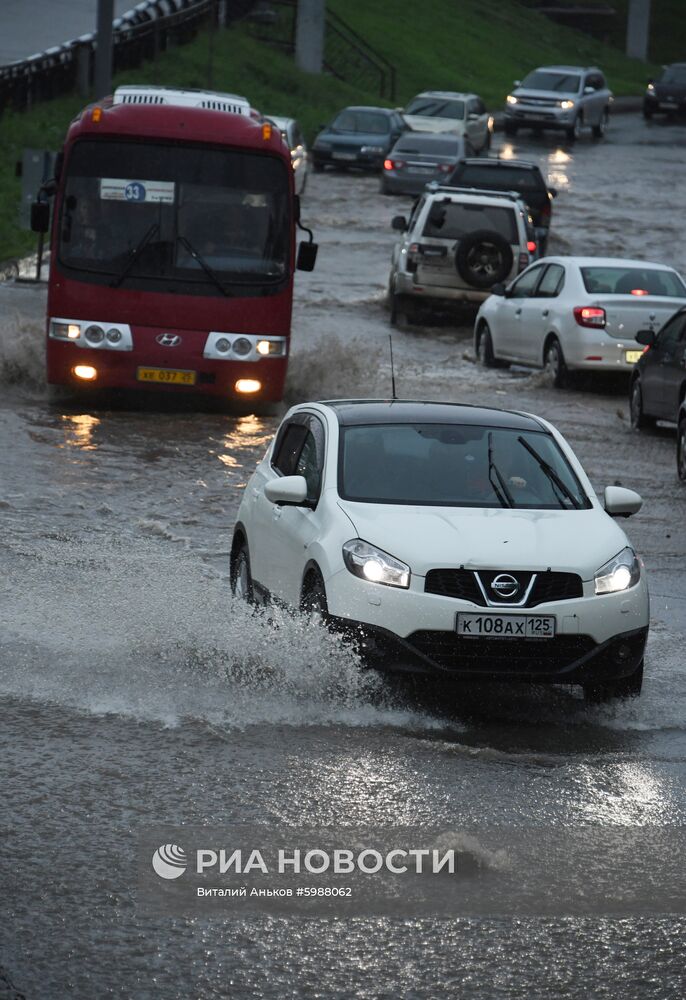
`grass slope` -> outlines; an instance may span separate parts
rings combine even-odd
[[[419,14],[414,0],[394,0],[390,14],[388,0],[328,0],[330,6],[398,68],[398,104],[403,103],[417,91],[429,87],[476,90],[492,108],[499,108],[514,79],[523,76],[532,67],[545,62],[598,63],[604,67],[617,94],[641,92],[648,68],[576,32],[555,26],[545,18],[510,0],[424,0]],[[244,24],[214,35],[212,83],[215,89],[244,93],[263,112],[299,117],[310,137],[338,108],[350,103],[381,103],[375,93],[325,75],[316,78],[297,70],[290,57],[255,40]],[[24,113],[5,112],[0,121],[0,261],[35,249],[36,236],[19,228],[17,222],[21,183],[15,176],[15,165],[25,147],[59,149],[68,124],[84,102],[76,96],[43,103]],[[165,53],[157,61],[121,75],[114,82],[142,82],[202,88],[208,84],[208,37],[205,33],[189,44]]]

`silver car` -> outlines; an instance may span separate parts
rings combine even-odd
[[[577,140],[585,128],[590,128],[594,137],[601,138],[606,132],[613,95],[608,88],[604,75],[597,67],[549,66],[535,69],[522,81],[515,81],[515,88],[506,98],[504,127],[506,135],[514,136],[520,127],[529,127],[536,130],[551,129],[564,131],[569,141]]]
[[[448,133],[434,133],[406,132],[396,143],[385,160],[381,183],[381,194],[422,194],[427,183],[434,181],[445,183],[455,169],[459,161],[466,156],[465,136]]]
[[[303,194],[306,185],[308,168],[308,153],[307,148],[301,127],[298,121],[292,118],[269,115],[266,116],[280,131],[291,152],[291,159],[294,175],[295,194]]]

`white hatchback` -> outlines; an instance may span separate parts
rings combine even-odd
[[[650,603],[642,564],[615,518],[628,516],[641,508],[640,496],[624,488],[607,486],[601,503],[569,445],[550,423],[528,414],[461,405],[398,401],[337,401],[297,405],[287,414],[265,456],[248,483],[240,506],[231,548],[231,582],[234,593],[250,601],[276,601],[295,608],[317,609],[338,631],[353,636],[370,666],[468,679],[580,684],[593,700],[640,693]]]
[[[477,314],[474,335],[475,353],[485,366],[514,362],[547,369],[555,387],[564,387],[570,370],[627,372],[646,349],[634,339],[641,329],[658,330],[686,301],[686,284],[675,270],[664,265],[635,260],[594,257],[545,257],[529,267],[507,287],[496,284]]]

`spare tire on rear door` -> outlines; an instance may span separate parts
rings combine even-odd
[[[513,252],[505,237],[495,231],[485,230],[478,230],[461,238],[455,251],[455,263],[458,274],[468,284],[476,288],[485,289],[505,280],[511,271],[513,260]]]

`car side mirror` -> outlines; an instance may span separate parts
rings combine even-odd
[[[476,112],[472,112],[467,115],[467,120],[469,121],[473,121],[478,120],[479,116]]]
[[[494,295],[504,297],[506,294],[506,287],[502,282],[498,282],[491,286],[490,292]]]
[[[37,202],[32,202],[30,216],[30,226],[33,231],[39,233],[47,233],[49,229],[50,219],[50,205],[46,202]]]
[[[590,86],[586,86],[583,91],[584,95],[588,95],[592,94],[596,92],[594,87]]]
[[[275,504],[281,505],[298,506],[303,505],[306,500],[308,490],[305,476],[293,475],[272,479],[265,485],[264,492],[267,499]]]
[[[513,86],[516,87],[520,87],[521,85],[521,81],[519,80],[514,80],[513,82]]]
[[[550,187],[548,190],[550,195],[552,198],[556,198],[558,194],[558,190],[554,187]]]
[[[407,230],[408,226],[408,222],[407,218],[403,215],[397,215],[392,218],[391,225],[392,229],[403,232]]]
[[[606,513],[613,517],[628,517],[636,513],[641,509],[643,502],[642,498],[637,492],[623,487],[615,486],[607,486],[604,491],[604,505]]]
[[[642,329],[637,332],[635,338],[638,343],[648,347],[650,347],[654,345],[656,339],[656,335],[654,331],[650,329]]]
[[[296,264],[296,269],[307,272],[312,272],[315,267],[318,251],[318,243],[311,242],[302,242],[299,244]]]

